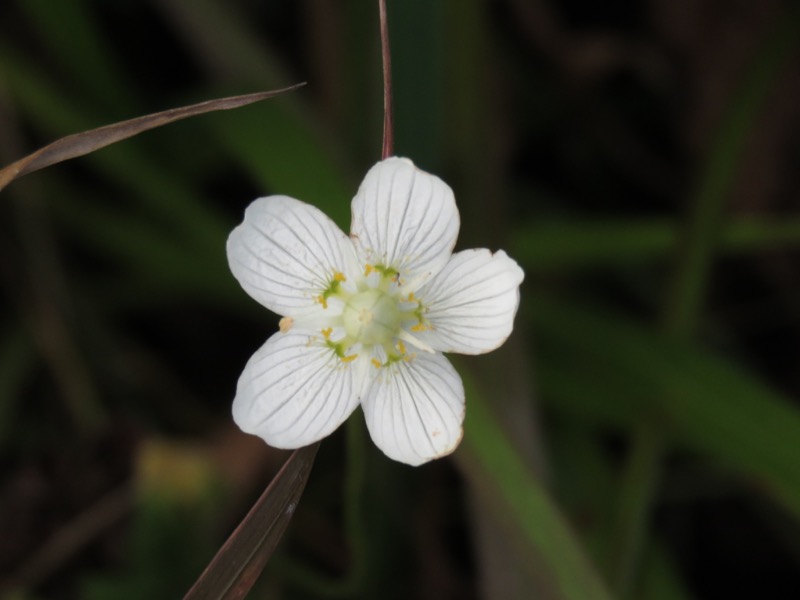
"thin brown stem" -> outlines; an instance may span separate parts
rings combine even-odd
[[[388,27],[385,0],[379,0],[380,27],[383,73],[384,103],[383,142],[382,149],[382,159],[386,159],[394,154],[394,132],[393,119],[392,96],[391,62]]]

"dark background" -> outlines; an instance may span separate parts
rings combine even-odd
[[[510,460],[468,416],[464,445],[454,456],[414,470],[391,462],[365,441],[361,413],[322,445],[299,511],[253,598],[568,598],[570,593],[547,573],[564,549],[535,537],[535,523],[552,516],[526,497],[527,484],[547,489],[588,559],[616,597],[658,599],[797,598],[800,528],[799,300],[800,14],[792,1],[388,0],[394,69],[396,152],[446,180],[454,189],[463,220],[459,247],[505,248],[527,271],[515,332],[503,350],[455,364],[468,378],[467,415],[486,408],[512,455]],[[223,241],[252,198],[272,193],[289,194],[321,207],[347,231],[350,200],[366,170],[380,158],[382,107],[377,2],[362,0],[117,0],[7,0],[0,4],[0,163],[6,164],[59,137],[165,108],[307,81],[300,91],[235,111],[195,117],[27,177],[0,191],[0,593],[9,598],[176,598],[184,593],[287,456],[237,431],[229,418],[235,382],[246,360],[277,327],[277,319],[247,297],[227,270]],[[503,478],[522,464],[525,478]]]

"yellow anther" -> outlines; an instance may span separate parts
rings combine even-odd
[[[371,272],[375,271],[374,270],[374,268],[372,265],[368,264],[366,264],[365,267],[365,276],[369,276]]]
[[[332,328],[329,328],[321,330],[322,335],[323,335],[325,340],[329,340],[332,332]]]
[[[348,363],[354,361],[358,356],[358,354],[352,354],[354,355],[344,356],[346,357],[341,357],[341,361],[344,363]]]
[[[398,340],[396,346],[401,355],[405,355],[406,353],[406,348],[403,342],[404,341]]]
[[[293,325],[294,319],[291,317],[283,317],[279,323],[279,328],[281,333],[285,333],[289,331]]]
[[[417,356],[416,353],[412,353],[410,354],[404,354],[403,357],[402,357],[405,362],[409,362],[415,358]]]
[[[319,295],[321,296],[316,296],[314,299],[315,301],[322,305],[323,309],[327,309],[328,307],[327,302],[327,298],[323,295]]]
[[[377,368],[381,368],[382,364],[378,359],[374,358],[372,358],[371,361],[373,365]]]
[[[334,281],[343,282],[341,281],[346,281],[346,278],[344,274],[340,272],[335,272],[333,277]]]
[[[415,296],[413,292],[408,293],[408,297],[407,301],[410,302],[416,301],[415,300]]]
[[[429,328],[427,325],[420,321],[420,322],[416,324],[411,327],[411,330],[415,332],[422,332],[428,330]]]

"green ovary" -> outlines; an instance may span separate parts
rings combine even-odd
[[[398,300],[394,297],[379,289],[369,289],[352,296],[347,302],[342,314],[346,334],[355,341],[367,345],[384,344],[391,341],[399,332],[401,320],[401,314],[398,308]]]

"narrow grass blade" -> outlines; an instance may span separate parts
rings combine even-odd
[[[677,220],[662,218],[643,219],[635,218],[592,220],[572,220],[540,218],[535,222],[517,224],[511,240],[510,252],[524,267],[543,271],[561,269],[631,266],[648,266],[671,256],[678,249],[679,232]],[[800,217],[792,215],[779,218],[759,217],[732,217],[721,225],[718,251],[720,255],[733,256],[800,247]]]
[[[624,426],[626,416],[632,423],[646,414],[658,414],[668,434],[684,446],[717,460],[720,465],[736,471],[756,490],[774,498],[796,517],[800,519],[800,471],[797,467],[797,450],[800,437],[800,412],[785,398],[733,363],[686,342],[650,332],[627,319],[614,315],[596,313],[560,302],[539,299],[533,312],[541,352],[540,383],[546,396],[563,398],[575,406],[585,403],[587,416],[601,419],[604,411],[608,417],[607,422]],[[578,383],[563,382],[564,377]]]
[[[308,479],[320,443],[295,450],[242,522],[238,526],[185,597],[184,600],[238,600],[245,597],[254,584],[279,542],[291,518]]]
[[[218,99],[164,111],[128,120],[72,135],[60,139],[17,161],[0,170],[0,191],[15,179],[24,175],[60,162],[88,154],[99,149],[149,130],[186,118],[214,111],[235,109],[256,102],[296,89],[305,83],[301,83],[283,89]]]
[[[497,522],[505,526],[508,543],[539,585],[543,598],[555,598],[567,600],[606,600],[610,598],[582,546],[542,483],[532,475],[491,411],[488,399],[483,396],[465,370],[460,369],[469,396],[463,443],[455,458],[482,506],[493,512]]]

